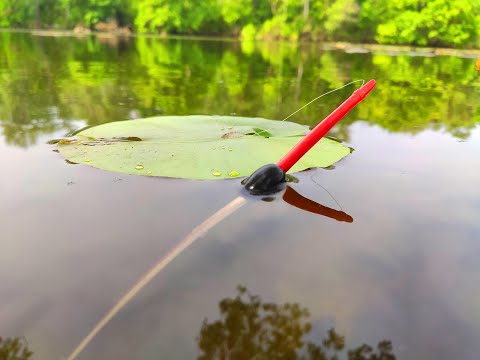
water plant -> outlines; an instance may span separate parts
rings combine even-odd
[[[253,195],[262,195],[274,193],[282,189],[286,181],[286,173],[323,138],[326,133],[354,107],[367,96],[376,84],[375,80],[370,80],[356,91],[336,109],[303,138],[276,164],[267,164],[256,170],[244,183],[246,190]],[[88,345],[93,339],[125,305],[129,303],[153,278],[182,252],[200,237],[217,224],[233,213],[246,203],[246,197],[238,196],[195,228],[172,249],[155,264],[140,278],[100,320],[90,332],[73,351],[67,359],[74,360]],[[84,132],[80,132],[87,139],[80,143],[82,147],[102,149],[111,145],[125,143],[138,143],[143,140],[133,134],[127,136],[117,136],[88,139]],[[76,152],[79,141],[75,139],[66,139],[59,142],[59,150],[65,157],[65,148],[73,147]],[[267,134],[272,135],[272,129],[253,128],[254,133],[261,138],[271,138]],[[343,217],[341,221],[351,222],[349,218]],[[144,165],[137,165],[140,171],[144,169]],[[175,134],[181,138],[182,134]],[[84,162],[91,163],[90,159]],[[80,156],[86,156],[85,152]]]

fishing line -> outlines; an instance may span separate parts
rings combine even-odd
[[[73,360],[77,358],[80,353],[84,350],[95,337],[111,320],[120,311],[154,278],[172,261],[189,246],[213,227],[230,215],[246,203],[246,198],[239,196],[233,200],[208,218],[196,227],[172,249],[147,271],[109,310],[67,358],[67,360]]]
[[[206,233],[213,227],[230,215],[246,203],[246,198],[239,196],[233,200],[197,226],[171,250],[147,271],[107,312],[67,358],[67,360],[74,360],[89,344],[95,337],[112,319],[116,315],[147,285],[170,263],[187,248],[200,237]],[[282,120],[284,121],[319,99],[324,96],[350,85],[361,81],[363,86],[365,80],[355,80],[338,88],[325,93],[317,97]],[[312,179],[315,183],[323,188],[330,195],[341,209],[341,206],[327,189]],[[266,130],[256,133],[260,137],[259,133]],[[374,82],[370,89],[374,87]]]
[[[318,172],[316,173],[311,175],[310,179],[318,186],[325,190],[334,201],[341,210],[344,211],[340,204],[339,203],[333,195],[323,186],[318,182],[316,180],[314,177],[319,174],[318,173]]]
[[[348,83],[342,86],[327,92],[321,95],[320,95],[289,115],[281,121],[285,121],[286,120],[314,102],[323,97],[327,95],[342,89],[350,85],[358,82],[362,82],[362,87],[365,83],[365,81],[364,79],[360,79]]]
[[[311,104],[324,96],[344,88],[350,85],[358,82],[362,82],[361,87],[363,87],[365,83],[365,79],[358,79],[360,80],[355,80],[335,89],[332,90],[320,95],[309,102],[282,120],[283,121],[284,121],[291,117]],[[320,187],[327,192],[330,197],[332,198],[339,208],[343,211],[343,209],[339,203],[331,193],[314,178],[318,173],[315,173],[310,176],[310,178],[316,185]]]
[[[318,96],[306,104],[289,115],[282,120],[281,121],[281,122],[285,121],[294,115],[313,103],[314,102],[327,95],[340,90],[346,87],[355,83],[362,82],[362,87],[365,83],[365,79],[358,79],[360,80],[355,80],[348,83],[339,87],[322,94]],[[254,135],[261,136],[260,134],[264,132],[268,132],[268,128],[267,130],[262,130],[254,133]]]

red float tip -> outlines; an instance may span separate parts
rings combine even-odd
[[[376,85],[376,81],[373,79],[371,79],[365,84],[357,90],[354,92],[357,93],[357,91],[362,98],[361,100],[363,100],[370,92],[375,86]]]
[[[372,79],[358,89],[354,91],[352,95],[346,100],[336,109],[321,122],[286,154],[277,164],[284,172],[289,171],[292,166],[316,144],[326,133],[354,107],[365,98],[376,85],[376,81]]]

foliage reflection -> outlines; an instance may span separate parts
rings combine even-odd
[[[355,79],[364,78],[377,78],[378,86],[370,98],[352,112],[335,130],[335,135],[344,140],[348,140],[348,124],[359,118],[394,132],[416,133],[425,129],[445,130],[461,138],[468,137],[470,131],[480,120],[479,76],[475,68],[475,59],[455,57],[394,56],[379,54],[349,54],[337,51],[321,51],[313,45],[305,46],[276,43],[250,43],[143,38],[110,41],[97,37],[74,38],[66,37],[40,37],[29,34],[0,32],[0,124],[7,143],[23,147],[35,144],[40,136],[59,131],[66,133],[82,125],[94,125],[112,121],[157,115],[206,114],[257,116],[273,119],[282,119],[315,97]],[[320,100],[288,120],[314,125],[336,107],[353,91],[353,87],[348,87]]]
[[[258,295],[252,295],[244,286],[238,286],[238,295],[234,298],[224,298],[219,304],[221,319],[210,323],[206,318],[203,323],[197,340],[201,353],[198,360],[223,359],[239,360],[246,359],[282,359],[335,360],[347,356],[348,360],[396,360],[391,342],[387,340],[379,342],[376,349],[367,344],[347,350],[344,337],[331,328],[320,342],[316,343],[306,339],[313,328],[309,320],[309,311],[296,303],[279,304],[263,302]]]
[[[30,360],[33,354],[34,353],[29,350],[28,345],[24,339],[20,338],[4,338],[0,337],[0,360]]]

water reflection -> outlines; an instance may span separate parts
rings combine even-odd
[[[5,334],[27,334],[38,359],[56,359],[69,351],[120,293],[181,235],[226,201],[236,189],[233,182],[195,182],[122,176],[62,164],[46,145],[23,151],[14,147],[28,147],[54,131],[57,137],[77,127],[128,118],[134,109],[139,115],[211,113],[282,118],[319,94],[358,77],[375,77],[380,83],[371,98],[340,123],[335,135],[342,140],[350,138],[357,151],[332,172],[325,172],[322,182],[356,218],[348,227],[336,221],[322,221],[278,202],[250,207],[211,234],[188,253],[128,310],[91,349],[92,358],[137,358],[134,354],[159,353],[167,347],[170,354],[192,354],[193,341],[202,319],[230,285],[250,278],[258,291],[299,298],[318,319],[325,313],[338,315],[338,330],[349,328],[347,348],[382,339],[384,334],[411,359],[475,359],[479,352],[480,310],[476,298],[478,294],[479,215],[478,170],[480,134],[469,129],[480,117],[479,82],[473,60],[448,57],[427,58],[376,54],[348,54],[265,44],[244,53],[239,44],[139,39],[124,44],[122,49],[101,44],[95,39],[50,38],[34,39],[30,35],[0,33],[0,153],[10,176],[0,176],[2,238],[0,327]],[[350,88],[324,98],[295,119],[313,125],[352,92]],[[471,139],[461,144],[438,130]],[[305,181],[303,189],[311,193],[319,190],[314,183]],[[128,339],[120,349],[119,334]],[[151,296],[160,294],[161,307]]]
[[[288,359],[321,360],[336,360],[347,355],[347,360],[395,360],[392,343],[387,340],[380,341],[375,349],[367,343],[355,348],[347,348],[345,337],[337,333],[334,328],[330,328],[324,338],[317,341],[310,341],[312,328],[309,318],[310,314],[307,308],[303,308],[297,303],[290,303],[280,304],[265,302],[258,295],[254,295],[245,287],[239,285],[237,297],[231,298],[225,298],[219,302],[220,319],[212,322],[205,319],[201,327],[197,342],[202,355],[197,358],[201,360],[220,359],[242,360],[247,359]]]
[[[0,360],[27,360],[32,358],[33,352],[29,349],[27,341],[23,338],[4,338],[0,337]]]
[[[0,38],[0,124],[8,144],[25,147],[35,144],[39,136],[61,130],[68,133],[79,125],[75,122],[82,119],[82,125],[94,125],[117,120],[157,115],[210,114],[260,116],[272,119],[282,119],[318,95],[340,86],[354,79],[372,77],[379,81],[371,100],[356,109],[334,131],[339,138],[347,140],[349,136],[348,125],[355,119],[361,118],[394,132],[416,133],[424,129],[445,130],[461,138],[468,137],[473,126],[480,121],[480,81],[475,66],[475,59],[442,56],[434,57],[391,56],[384,54],[349,54],[337,51],[326,51],[310,46],[298,46],[274,43],[261,43],[248,47],[236,42],[214,42],[171,39],[137,38],[115,44],[104,44],[100,38],[38,37],[27,34],[1,32]],[[317,123],[351,93],[352,88],[347,88],[324,98],[291,119],[311,126]]]

